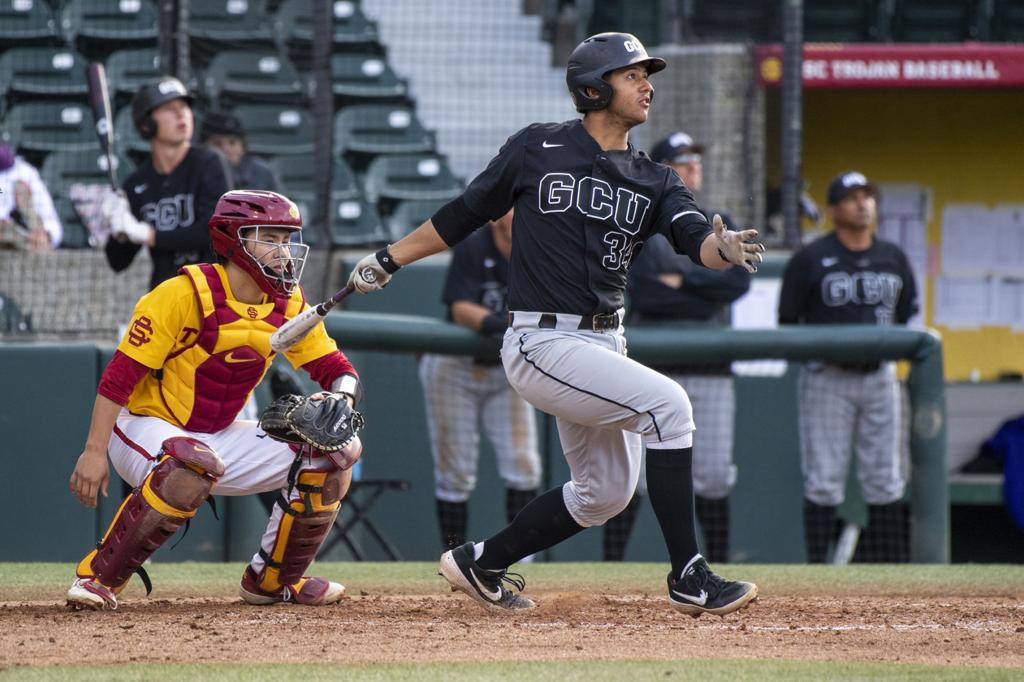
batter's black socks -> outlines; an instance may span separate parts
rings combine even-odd
[[[704,542],[704,550],[703,554],[708,561],[712,563],[728,561],[729,524],[729,502],[728,497],[716,499],[695,495],[695,502],[696,515],[703,532]]]
[[[537,496],[537,489],[525,490],[515,490],[510,488],[506,488],[506,522],[511,523],[522,509],[532,500]]]
[[[838,528],[837,521],[836,507],[816,504],[805,498],[804,503],[804,520],[805,544],[808,563],[826,563],[830,547],[836,541]]]
[[[437,511],[440,528],[442,545],[444,549],[452,549],[465,543],[468,519],[468,502],[450,502],[437,499]]]
[[[481,568],[491,570],[502,570],[523,558],[549,548],[584,530],[571,516],[564,502],[562,489],[561,485],[535,498],[526,505],[509,525],[484,542],[483,552],[476,563]]]
[[[606,522],[603,528],[603,561],[623,561],[628,541],[640,506],[641,496],[634,494],[626,508],[617,515]]]
[[[699,553],[696,537],[693,484],[692,479],[692,448],[676,449],[648,449],[646,454],[648,495],[662,531],[672,566],[672,574],[679,577],[689,560]]]

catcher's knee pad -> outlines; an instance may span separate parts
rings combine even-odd
[[[164,440],[156,465],[138,488],[134,489],[122,504],[101,541],[79,564],[77,571],[79,578],[92,577],[117,593],[121,590],[135,571],[171,536],[192,517],[207,498],[216,480],[224,474],[224,464],[214,451],[198,440],[185,437],[175,437]]]
[[[295,488],[299,496],[287,501],[282,497],[278,502],[284,512],[272,550],[269,554],[261,548],[260,555],[267,564],[257,580],[260,590],[273,593],[287,585],[292,585],[302,578],[329,532],[339,512],[346,482],[350,474],[338,468],[327,471],[299,471]]]

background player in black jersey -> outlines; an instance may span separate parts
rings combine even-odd
[[[150,155],[125,181],[122,194],[112,194],[104,201],[101,209],[113,237],[107,241],[105,249],[108,261],[115,272],[127,269],[142,246],[149,247],[153,268],[150,284],[151,288],[176,274],[182,265],[213,261],[207,225],[218,200],[229,188],[223,161],[214,151],[191,146],[194,127],[191,96],[180,80],[167,76],[142,86],[132,100],[132,119],[139,134],[150,143]]]
[[[628,266],[637,250],[655,233],[665,234],[675,250],[708,267],[720,269],[735,263],[754,271],[763,251],[754,230],[734,232],[716,216],[711,226],[673,170],[651,161],[628,142],[629,129],[646,121],[654,90],[648,77],[666,67],[664,60],[650,57],[638,39],[630,34],[606,33],[588,38],[571,53],[566,83],[582,120],[532,125],[514,134],[461,196],[445,205],[426,223],[396,243],[359,261],[348,280],[361,294],[381,289],[401,266],[456,245],[482,224],[515,208],[509,276],[510,326],[503,339],[502,362],[512,387],[533,406],[554,415],[572,480],[537,497],[505,528],[480,543],[468,543],[442,554],[439,571],[453,587],[490,608],[533,608],[534,602],[506,585],[522,588],[524,582],[506,571],[514,562],[557,544],[590,526],[600,525],[627,506],[639,478],[641,439],[646,443],[649,498],[663,532],[672,568],[667,578],[669,605],[689,615],[727,614],[748,604],[758,593],[755,584],[725,580],[714,574],[698,550],[694,521],[692,477],[692,411],[685,391],[674,381],[626,357],[621,314]]]
[[[694,435],[693,475],[696,513],[703,532],[705,556],[712,562],[728,561],[729,523],[729,494],[736,481],[736,470],[733,460],[735,398],[730,362],[694,365],[682,361],[670,365],[660,365],[655,368],[679,383],[686,391],[693,407],[694,419],[699,426]],[[634,260],[629,273],[630,325],[678,328],[713,328],[730,326],[730,304],[748,291],[751,276],[743,267],[733,266],[719,271],[701,267],[676,252],[662,235],[654,235],[645,244],[642,252]],[[696,144],[688,133],[678,131],[658,142],[651,150],[651,160],[672,167],[689,190],[699,193],[703,188],[703,145]],[[624,511],[609,520],[604,527],[604,559],[621,561],[646,486],[642,475],[636,493]],[[725,212],[719,212],[726,225],[734,224]],[[704,215],[710,219],[714,212],[705,210]]]
[[[864,561],[908,561],[906,508],[899,502],[904,492],[905,478],[900,459],[900,391],[894,363],[805,363],[799,381],[800,432],[804,480],[804,520],[808,562],[824,562],[836,534],[836,507],[843,502],[851,449],[857,453],[858,478],[868,510],[868,523],[858,553]],[[905,324],[917,311],[917,292],[913,273],[901,248],[874,235],[877,212],[877,189],[860,173],[852,171],[837,175],[827,189],[827,213],[835,229],[795,253],[787,265],[780,295],[779,324]]]
[[[496,454],[498,471],[506,486],[506,518],[509,523],[536,494],[541,475],[534,409],[510,387],[498,356],[488,358],[427,354],[420,359],[419,372],[423,387],[434,466],[435,495],[443,548],[450,549],[464,544],[468,525],[468,500],[476,487],[481,425]],[[453,251],[443,293],[450,320],[485,335],[502,337],[508,325],[507,280],[511,246],[512,210],[465,239]]]

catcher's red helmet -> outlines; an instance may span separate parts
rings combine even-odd
[[[301,243],[302,220],[297,207],[291,200],[274,192],[250,190],[233,190],[222,195],[208,224],[213,250],[251,275],[263,291],[273,297],[289,296],[299,281],[309,247]],[[259,227],[284,228],[296,234],[285,250],[272,242],[261,242],[269,247],[259,259],[253,249],[260,241]]]

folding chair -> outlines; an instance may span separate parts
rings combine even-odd
[[[370,517],[373,506],[385,491],[404,491],[409,489],[410,485],[408,481],[397,479],[356,479],[355,473],[349,491],[342,503],[342,510],[334,524],[334,532],[321,548],[320,554],[325,555],[340,542],[345,544],[355,561],[367,561],[367,554],[350,534],[362,526],[391,561],[401,561],[402,557],[397,547],[383,534]],[[352,510],[350,514],[346,514],[346,509]]]

